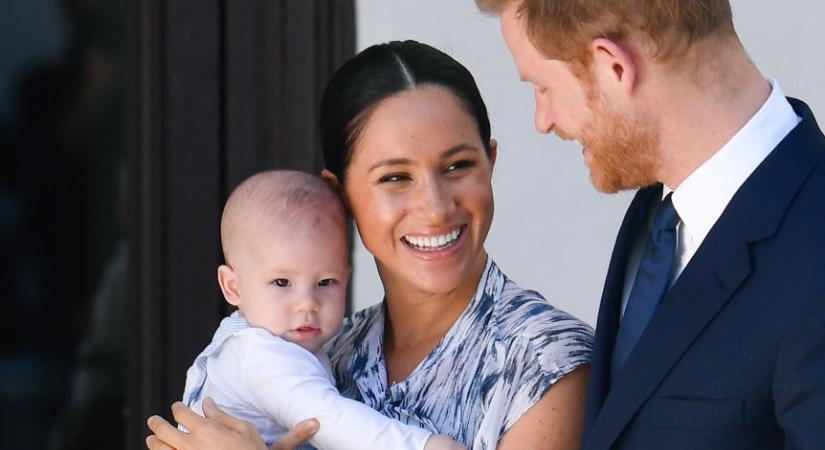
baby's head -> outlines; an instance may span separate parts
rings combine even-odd
[[[221,220],[221,239],[226,264],[218,268],[218,280],[226,301],[238,307],[249,323],[315,352],[339,330],[344,315],[346,288],[350,273],[344,209],[338,197],[320,178],[300,172],[283,170],[258,173],[246,180],[234,190],[227,201]]]

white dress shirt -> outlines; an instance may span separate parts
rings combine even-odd
[[[782,92],[776,80],[768,78],[772,88],[769,97],[753,117],[723,146],[684,180],[675,191],[664,185],[662,198],[673,191],[672,202],[681,220],[677,227],[677,242],[676,257],[670,284],[674,283],[692,258],[737,191],[760,164],[801,120],[796,114]],[[652,220],[651,213],[642,238],[635,243],[626,269],[623,290],[622,311],[624,312],[648,238]]]

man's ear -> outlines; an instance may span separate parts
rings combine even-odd
[[[240,294],[238,286],[237,277],[233,269],[227,265],[222,265],[218,267],[217,277],[219,285],[226,301],[233,306],[239,306],[241,302],[240,298]]]
[[[639,72],[639,66],[630,48],[609,38],[595,38],[591,44],[591,51],[593,55],[591,71],[598,84],[604,90],[612,86],[629,96],[634,93]]]

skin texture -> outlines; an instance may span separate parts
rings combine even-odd
[[[497,449],[504,450],[537,449],[574,450],[581,448],[581,434],[586,402],[586,390],[589,367],[581,367],[570,373],[554,384],[550,390],[517,421],[498,443]]]
[[[496,152],[496,143],[492,142],[489,158],[479,138],[476,124],[454,95],[438,86],[420,86],[384,100],[374,108],[355,146],[345,185],[341,187],[334,175],[326,170],[321,176],[343,191],[366,247],[375,257],[387,298],[388,318],[385,331],[384,353],[389,380],[400,380],[406,377],[434,347],[468,305],[481,275],[487,255],[483,245],[492,220],[493,204],[491,181]],[[563,378],[523,415],[499,443],[499,449],[576,449],[579,444],[587,371],[580,369]],[[424,238],[445,234],[455,230],[462,231],[455,243],[435,251],[423,251],[408,244],[404,237]],[[246,448],[254,439],[247,435],[234,437],[231,448]],[[198,419],[178,414],[177,421],[192,420],[212,432],[218,432]],[[221,449],[204,438],[201,449]],[[221,439],[229,439],[227,432],[221,432]],[[286,436],[291,440],[296,434],[294,430]],[[153,425],[163,424],[158,418]]]

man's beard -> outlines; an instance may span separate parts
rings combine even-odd
[[[652,185],[657,182],[656,173],[660,159],[659,140],[653,117],[647,120],[629,111],[624,112],[606,103],[603,97],[589,88],[588,103],[590,118],[581,131],[580,140],[590,155],[589,166],[592,184],[599,192],[610,193]]]

